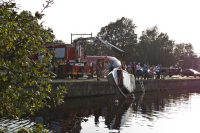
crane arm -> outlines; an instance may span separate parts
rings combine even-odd
[[[83,45],[85,43],[83,42],[90,43],[99,43],[104,46],[111,50],[112,50],[117,53],[121,55],[123,58],[125,54],[125,51],[124,51],[117,47],[101,39],[97,37],[90,37],[88,38],[81,38],[76,41],[75,44]]]

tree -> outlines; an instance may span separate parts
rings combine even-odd
[[[54,34],[53,33],[53,29],[48,27],[48,29],[44,29],[44,32],[47,33],[48,33],[49,37],[50,35],[51,41],[50,42],[44,41],[46,42],[45,45],[53,44],[52,43],[57,40],[54,39],[56,38]],[[46,40],[46,38],[43,38],[43,40]]]
[[[101,28],[100,32],[97,35],[97,36],[110,43],[116,46],[125,51],[127,50],[134,51],[134,46],[137,42],[137,34],[135,34],[135,28],[137,27],[133,22],[132,20],[124,17],[121,17],[123,18],[117,20],[116,22],[112,22],[106,26]],[[121,56],[115,54],[117,53],[112,52],[106,48],[105,47],[95,46],[97,51],[94,52],[96,52],[100,55],[106,55],[104,54],[110,55],[114,55],[119,58]],[[125,55],[125,60],[129,60],[129,58],[132,54],[132,52],[129,52],[129,51],[125,53],[129,55]],[[97,50],[97,49],[101,49],[102,50]]]
[[[49,7],[53,2],[52,0],[48,0],[44,8],[41,12],[37,12],[33,15],[26,11],[22,11],[19,15],[16,10],[17,6],[12,0],[8,0],[10,1],[3,2],[0,8],[0,60],[0,114],[3,116],[8,116],[19,117],[27,112],[33,114],[35,110],[36,110],[45,106],[49,106],[46,99],[50,99],[57,104],[63,103],[63,95],[66,91],[65,87],[60,86],[54,91],[50,91],[52,90],[51,85],[47,83],[50,79],[51,72],[46,68],[48,65],[51,66],[50,61],[52,56],[44,46],[45,43],[51,41],[51,38],[48,33],[43,27],[43,25],[38,23],[38,19],[42,19],[44,9]],[[46,56],[44,62],[38,61],[31,61],[29,57],[33,55],[38,53],[39,51],[41,55]],[[24,89],[24,85],[30,85],[30,89]]]
[[[173,40],[169,40],[169,38],[167,34],[165,33],[159,33],[158,31],[158,27],[156,26],[154,26],[142,32],[142,36],[140,36],[140,40],[138,45],[139,45],[137,50],[140,54],[140,62],[144,63],[148,62],[151,64],[152,64],[156,65],[161,63],[164,66],[169,66],[174,63],[173,56],[173,50],[175,43]],[[154,51],[156,52],[153,52]]]
[[[182,60],[184,61],[182,65],[183,70],[184,69],[188,68],[192,68],[194,64],[194,68],[197,68],[197,61],[194,62],[196,63],[193,63],[195,58],[197,58],[197,55],[194,54],[193,48],[192,44],[188,43],[189,44],[183,43],[179,43],[181,44],[176,44],[175,47],[174,51],[174,55],[178,60]]]
[[[65,43],[64,41],[55,39],[52,43],[66,44]]]

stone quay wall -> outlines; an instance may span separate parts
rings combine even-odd
[[[143,82],[145,90],[146,91],[157,91],[166,90],[170,90],[185,89],[193,87],[200,87],[200,79],[174,79],[170,80],[144,80]],[[142,91],[139,81],[136,81],[136,88],[135,92],[140,92]]]
[[[52,84],[52,91],[57,88],[58,85],[62,85],[62,86],[66,85],[67,86],[66,88],[67,94],[66,92],[65,97],[82,97],[95,96],[102,95],[100,96],[109,95],[116,95],[119,97],[123,97],[123,96],[117,88],[109,84],[107,80],[103,81],[77,81],[79,80],[71,82],[67,81],[51,82],[49,83]],[[169,80],[144,80],[143,82],[145,90],[145,92],[153,92],[158,91],[173,90],[189,89],[192,87],[196,87],[200,89],[200,79],[171,79]],[[136,86],[135,93],[143,91],[140,84],[138,80],[136,80]],[[25,87],[29,90],[30,87]]]

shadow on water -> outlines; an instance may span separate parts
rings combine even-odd
[[[176,104],[177,100],[183,99],[188,100],[190,93],[200,93],[199,88],[193,88],[185,90],[155,92],[137,93],[135,95],[135,99],[131,100],[132,99],[118,99],[115,95],[105,96],[92,97],[76,98],[71,98],[65,99],[65,103],[55,107],[54,108],[53,103],[51,108],[44,108],[36,112],[34,116],[30,116],[26,115],[21,118],[29,118],[30,122],[38,122],[44,125],[48,125],[48,129],[52,130],[59,133],[69,132],[81,132],[82,128],[82,123],[87,122],[90,118],[94,118],[94,129],[100,122],[100,116],[105,118],[104,126],[110,130],[120,130],[125,124],[130,117],[137,117],[138,114],[145,114],[143,118],[147,119],[150,121],[157,117],[156,113],[164,111],[165,107],[171,104]]]

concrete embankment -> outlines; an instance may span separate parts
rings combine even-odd
[[[120,92],[115,88],[117,87],[112,86],[108,83],[107,79],[102,79],[101,81],[91,80],[92,79],[86,80],[87,79],[83,80],[79,79],[80,80],[72,80],[61,79],[63,80],[56,79],[51,82],[53,88],[57,88],[55,87],[59,85],[67,85],[67,92],[66,97],[78,97],[87,96],[106,95],[116,94],[120,97],[122,96]],[[200,79],[170,79],[166,80],[145,80],[143,81],[144,87],[146,92],[150,92],[166,90],[175,90],[188,88],[195,87],[200,87]],[[142,92],[142,90],[140,84],[138,80],[136,80],[136,88],[135,92]]]
[[[143,82],[145,90],[146,91],[158,91],[167,89],[168,90],[173,90],[189,88],[194,87],[200,87],[200,79],[173,79],[169,80],[169,79],[167,80],[144,80]],[[141,87],[138,80],[137,82],[136,80],[136,92],[138,92],[142,91]]]

